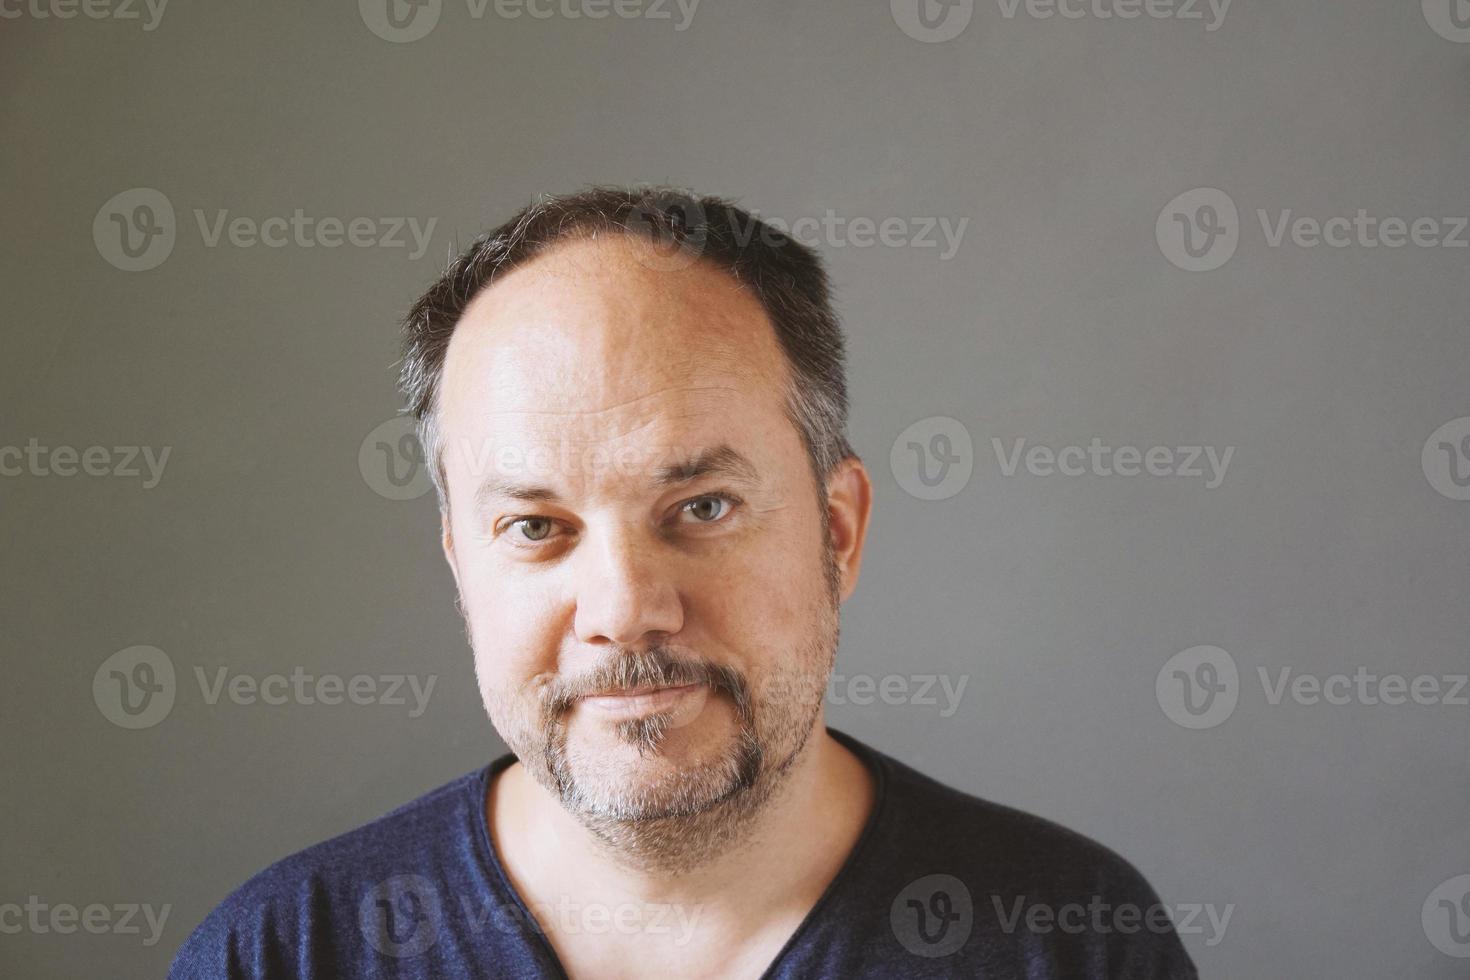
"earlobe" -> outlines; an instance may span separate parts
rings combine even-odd
[[[871,512],[872,498],[871,481],[861,460],[854,456],[844,460],[833,470],[828,480],[827,499],[834,557],[841,576],[841,599],[845,600],[855,591]]]

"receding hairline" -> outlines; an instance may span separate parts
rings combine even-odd
[[[714,276],[733,287],[745,309],[718,318],[721,324],[738,326],[735,330],[710,328],[710,323],[694,318],[690,333],[679,339],[693,339],[696,345],[691,356],[721,358],[734,376],[769,383],[776,395],[789,403],[797,377],[796,367],[782,345],[778,327],[758,293],[719,263],[702,257],[676,274],[689,274],[698,265],[700,276]],[[442,423],[445,397],[456,347],[456,339],[487,331],[502,338],[541,326],[516,320],[516,307],[525,304],[531,308],[541,303],[534,278],[529,283],[531,291],[515,299],[508,311],[492,307],[497,287],[514,288],[519,274],[560,275],[547,265],[579,245],[598,244],[590,237],[576,240],[559,240],[485,284],[464,306],[445,347],[435,391],[427,413],[438,424]],[[602,279],[611,284],[628,283],[627,272],[642,273],[641,281],[655,283],[672,273],[648,269],[633,259],[616,265],[581,261],[581,270],[610,271]],[[710,298],[687,278],[686,298],[679,299],[681,306],[697,306]],[[617,232],[619,239],[635,239],[642,237],[633,233]],[[730,311],[729,304],[721,302],[715,307],[723,313]],[[563,270],[575,278],[576,268]]]
[[[593,248],[623,248],[635,252],[650,252],[656,246],[642,234],[620,228],[603,229],[594,227],[567,232],[564,236],[544,244],[511,267],[489,279],[465,302],[450,338],[451,345],[460,325],[500,287],[513,284],[516,279],[538,275],[557,278],[553,263],[560,257],[565,263],[568,253]],[[757,289],[731,268],[708,256],[692,256],[687,264],[675,269],[656,269],[636,260],[621,265],[607,280],[619,282],[626,281],[630,272],[649,283],[668,282],[670,278],[694,274],[713,275],[734,288],[744,299],[767,329],[774,344],[772,350],[781,360],[789,362],[782,347],[776,323]],[[576,275],[576,268],[566,267],[561,270],[570,276]],[[595,262],[592,268],[601,270]]]

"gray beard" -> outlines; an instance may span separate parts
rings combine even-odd
[[[748,843],[757,822],[752,818],[766,807],[784,783],[808,741],[821,702],[819,697],[781,742],[796,741],[779,759],[769,760],[747,710],[742,710],[739,731],[729,751],[719,761],[680,774],[678,789],[655,800],[625,795],[610,800],[588,791],[573,775],[563,727],[547,742],[545,771],[561,803],[601,843],[613,861],[634,870],[671,877],[692,871],[718,855],[728,854]],[[644,755],[657,750],[667,731],[668,715],[658,714],[619,724],[618,737]]]

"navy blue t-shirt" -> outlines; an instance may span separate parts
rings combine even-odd
[[[856,846],[826,891],[764,973],[764,978],[963,977],[1087,980],[1106,978],[1196,980],[1197,974],[1154,890],[1127,861],[1095,842],[1045,820],[953,790],[837,731],[831,733],[869,765],[876,779],[876,803]],[[488,834],[485,803],[489,780],[515,760],[509,754],[358,829],[279,861],[235,891],[200,924],[174,957],[169,980],[393,978],[534,978],[567,976],[550,945],[505,874]],[[670,908],[664,928],[687,929],[688,921]],[[640,922],[651,930],[660,912],[654,908]]]

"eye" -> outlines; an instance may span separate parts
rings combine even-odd
[[[726,517],[738,501],[726,495],[706,495],[689,500],[680,505],[680,514],[690,514],[693,518],[693,522],[707,524],[716,522]]]
[[[539,543],[551,537],[555,529],[555,522],[548,518],[530,516],[516,518],[505,524],[503,530],[510,530],[518,533],[522,540]]]

